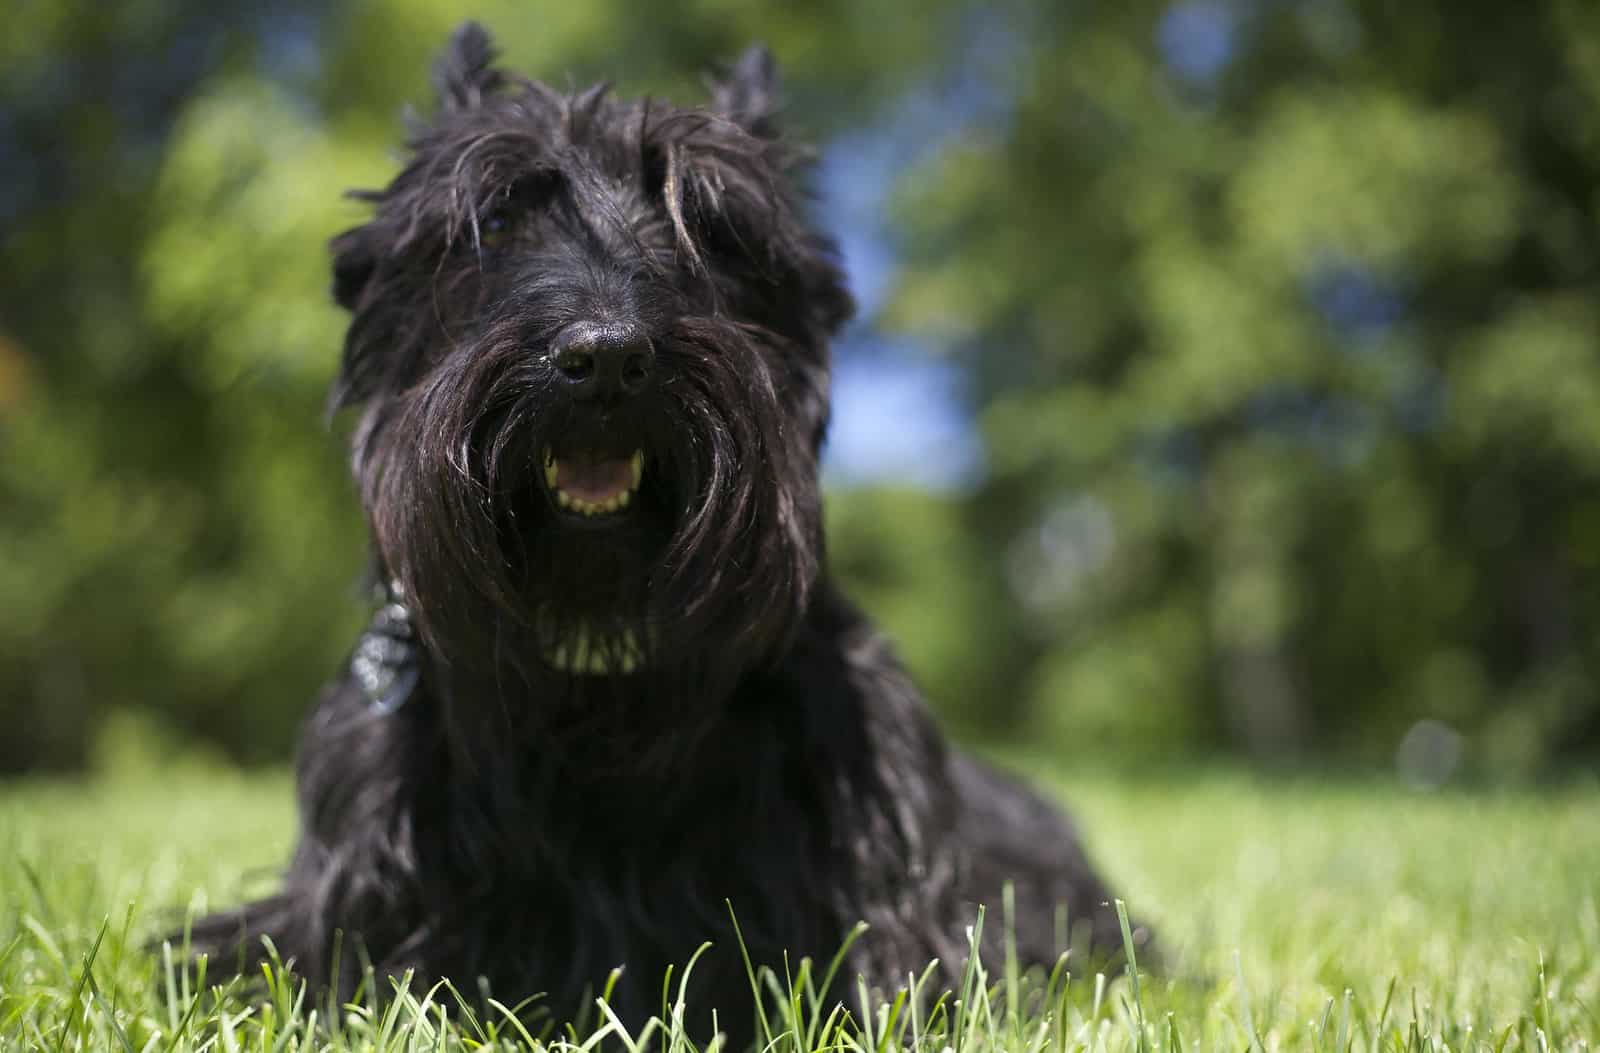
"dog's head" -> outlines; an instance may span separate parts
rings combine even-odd
[[[828,408],[828,340],[852,309],[830,243],[809,228],[789,178],[802,155],[776,134],[774,66],[756,49],[713,85],[703,109],[615,99],[602,87],[569,96],[497,69],[486,32],[470,23],[458,31],[436,66],[437,115],[410,138],[408,162],[387,188],[358,195],[375,206],[372,220],[335,238],[334,297],[352,313],[333,404],[360,407],[353,461],[383,571],[402,584],[424,638],[440,658],[513,667],[526,676],[627,674],[642,664],[705,661],[750,665],[774,653],[803,613],[822,558],[817,463]]]

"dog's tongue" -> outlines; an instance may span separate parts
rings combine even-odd
[[[629,458],[604,458],[579,454],[562,456],[557,460],[555,481],[558,489],[573,497],[593,503],[605,501],[626,491],[633,480]]]

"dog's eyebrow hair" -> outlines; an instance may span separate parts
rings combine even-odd
[[[691,273],[703,274],[706,270],[704,261],[684,217],[682,196],[683,190],[683,180],[680,168],[680,147],[678,143],[669,141],[665,146],[666,162],[666,173],[663,194],[667,211],[672,222],[678,247],[688,258]]]
[[[577,167],[574,157],[565,159],[562,167],[572,193],[573,211],[585,235],[600,247],[609,247],[608,231],[629,248],[642,255],[647,253],[639,237],[619,189],[626,193],[626,186],[619,187],[591,166]]]

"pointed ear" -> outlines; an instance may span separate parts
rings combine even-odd
[[[775,60],[765,46],[758,44],[749,48],[731,68],[714,74],[709,83],[712,109],[738,124],[751,134],[763,138],[776,138],[778,134],[776,115],[780,105],[780,84]]]
[[[482,24],[467,20],[456,29],[446,47],[436,60],[433,69],[433,80],[440,108],[446,111],[469,109],[480,104],[484,95],[493,92],[503,82],[503,75],[492,66],[497,54],[491,37]]]

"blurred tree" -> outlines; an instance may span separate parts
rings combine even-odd
[[[943,35],[936,9],[901,0],[869,12],[848,0],[818,0],[805,14],[718,0],[671,6],[596,0],[582,4],[446,3],[394,0],[357,4],[219,2],[114,5],[48,0],[10,12],[0,58],[0,165],[6,173],[0,284],[0,688],[0,772],[83,765],[107,716],[125,711],[215,744],[244,761],[283,757],[299,714],[348,646],[363,615],[361,527],[338,439],[320,426],[324,390],[337,358],[342,321],[327,299],[326,239],[362,215],[340,192],[389,178],[407,103],[426,108],[431,55],[461,18],[479,17],[494,28],[510,64],[563,83],[622,76],[623,88],[695,96],[700,72],[763,37],[778,50],[796,84],[793,122],[813,137],[860,118],[923,64]],[[902,30],[880,39],[881,17],[898,17]]]
[[[361,528],[336,438],[317,425],[342,321],[326,300],[325,239],[361,215],[338,191],[382,182],[392,169],[402,103],[425,106],[428,59],[467,13],[494,26],[511,64],[559,82],[618,77],[621,89],[693,97],[698,69],[765,38],[788,67],[800,134],[872,144],[887,121],[927,140],[890,162],[903,183],[889,224],[908,263],[881,320],[955,356],[971,373],[988,463],[976,490],[938,497],[893,487],[834,496],[832,556],[868,605],[885,618],[933,698],[968,730],[1155,753],[1222,747],[1280,760],[1320,752],[1387,760],[1407,731],[1431,720],[1471,737],[1481,764],[1514,770],[1600,743],[1595,666],[1600,593],[1600,369],[1593,284],[1600,262],[1600,12],[1580,0],[1543,0],[1514,8],[1361,0],[928,3],[923,0],[543,4],[429,2],[132,4],[47,0],[12,11],[0,56],[0,654],[0,772],[82,764],[106,718],[121,711],[200,736],[242,759],[279,758],[314,687],[337,663],[360,617]]]
[[[1031,659],[1014,664],[1012,727],[1159,749],[1181,744],[1230,744],[1260,757],[1290,760],[1316,747],[1387,759],[1409,726],[1430,717],[1473,736],[1483,765],[1524,768],[1562,749],[1600,746],[1595,650],[1600,641],[1600,308],[1594,298],[1600,243],[1600,8],[1572,0],[1506,6],[1350,1],[1055,4],[1041,2],[1016,15],[1017,96],[1007,119],[971,128],[908,179],[898,210],[910,263],[888,315],[896,324],[964,354],[978,378],[991,474],[969,508],[971,530],[999,546],[1031,643]]]
[[[829,550],[832,567],[845,580],[851,596],[881,622],[895,642],[900,659],[915,673],[920,688],[957,734],[992,738],[1001,724],[994,715],[1011,707],[996,694],[1008,686],[1003,670],[1020,657],[1014,619],[1005,616],[1009,601],[1002,579],[986,571],[996,554],[967,528],[962,502],[949,496],[895,486],[845,489],[830,495],[828,507]]]
[[[255,609],[305,598],[265,587],[278,524],[255,519],[267,496],[244,496],[242,482],[275,471],[292,495],[281,519],[292,521],[296,502],[315,502],[317,489],[302,493],[287,476],[330,478],[337,459],[294,439],[271,464],[244,462],[235,416],[243,401],[218,396],[186,334],[150,325],[140,257],[160,228],[156,184],[172,123],[201,83],[228,70],[265,70],[277,60],[260,4],[104,5],[61,0],[10,11],[0,57],[0,162],[6,173],[0,277],[0,505],[0,723],[0,771],[78,764],[103,714],[123,706],[182,714],[204,732],[247,740],[262,724],[269,676],[300,648],[325,651],[326,597],[313,607],[317,615],[275,637],[254,631]],[[283,399],[269,387],[251,417],[314,423],[313,404]],[[260,596],[238,587],[230,605],[214,605],[221,568],[253,566]],[[275,4],[272,17],[298,24],[309,4]],[[336,532],[337,520],[323,518],[320,533]],[[302,522],[322,512],[306,503]]]

